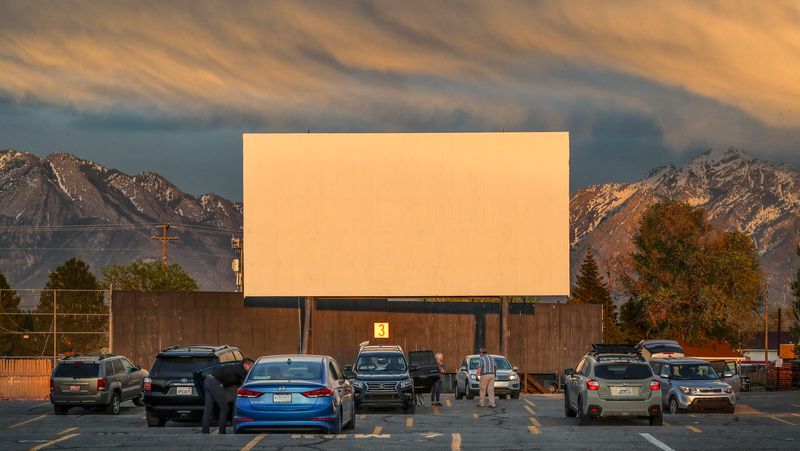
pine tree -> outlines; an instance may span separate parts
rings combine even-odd
[[[790,330],[790,332],[795,343],[794,351],[795,355],[800,358],[800,269],[798,269],[794,280],[791,285],[791,291],[794,297],[791,308],[795,321]],[[797,252],[798,256],[800,256],[800,247],[798,247]]]
[[[111,265],[102,268],[103,278],[103,285],[107,287],[113,285],[114,290],[151,291],[197,291],[199,287],[197,281],[187,274],[183,268],[176,264],[168,265],[165,271],[161,262],[155,261],[151,262],[135,261],[125,265]]]
[[[20,312],[19,307],[20,299],[16,291],[11,290],[7,280],[4,275],[0,272],[0,313],[3,313],[0,317],[0,354],[4,355],[13,354],[17,351],[21,350],[19,341],[22,339],[21,335],[12,333],[22,331],[19,326],[23,319],[22,315],[15,315]]]
[[[616,343],[622,340],[622,335],[617,324],[617,310],[610,293],[605,283],[600,277],[598,267],[592,253],[591,249],[588,249],[580,269],[580,273],[576,277],[576,283],[572,288],[569,303],[580,304],[603,304],[603,340],[607,343]]]

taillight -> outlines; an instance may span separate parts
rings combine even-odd
[[[243,388],[239,388],[237,391],[237,397],[248,398],[255,398],[260,397],[264,393],[256,391]]]
[[[144,379],[144,391],[146,391],[150,392],[152,389],[152,382],[151,378],[148,377]]]
[[[302,395],[309,398],[324,397],[328,397],[333,395],[333,391],[328,388],[323,388],[314,390],[302,393]]]
[[[599,390],[600,386],[598,381],[592,380],[587,380],[586,385],[587,389],[590,390],[594,391]]]
[[[106,382],[104,378],[101,378],[97,379],[97,390],[100,391],[104,391],[106,387]]]
[[[55,391],[54,382],[52,378],[50,378],[50,391],[53,392]]]
[[[660,390],[661,389],[660,385],[660,381],[656,380],[652,380],[650,383],[650,389],[654,391]]]

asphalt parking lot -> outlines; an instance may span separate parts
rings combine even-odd
[[[147,428],[144,421],[144,410],[125,402],[120,416],[112,417],[97,410],[71,409],[69,416],[53,416],[50,404],[42,401],[0,401],[0,450],[40,449],[193,449],[197,448],[243,450],[258,449],[405,449],[598,449],[677,450],[700,449],[800,449],[800,392],[756,392],[740,394],[736,414],[702,414],[666,415],[664,427],[649,427],[646,419],[601,420],[587,427],[578,427],[575,420],[564,417],[562,395],[526,395],[518,400],[498,400],[497,409],[477,408],[474,401],[456,400],[450,394],[444,398],[445,405],[439,408],[421,407],[412,415],[405,415],[401,411],[372,409],[359,412],[355,431],[339,435],[275,433],[255,434],[202,435],[198,424],[170,422],[165,428]]]

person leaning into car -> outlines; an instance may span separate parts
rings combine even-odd
[[[215,403],[219,409],[219,416],[218,420],[219,430],[219,434],[225,434],[227,421],[230,405],[227,399],[225,391],[225,387],[237,387],[241,386],[254,362],[251,358],[245,358],[240,362],[233,362],[216,365],[203,371],[203,382],[205,397],[205,403],[202,420],[202,433],[207,434],[210,432],[210,426],[211,418]]]
[[[476,371],[476,374],[479,379],[479,400],[478,407],[485,407],[485,400],[488,399],[489,407],[494,408],[495,404],[494,387],[497,365],[493,358],[487,353],[485,348],[480,348],[480,356],[479,365]]]

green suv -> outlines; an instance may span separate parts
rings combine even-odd
[[[84,407],[103,406],[108,413],[116,415],[120,412],[120,403],[131,399],[136,406],[143,406],[143,381],[148,372],[133,364],[123,356],[106,355],[80,356],[68,357],[59,362],[50,379],[50,399],[56,415],[66,415],[69,408],[80,406]]]
[[[629,416],[647,417],[651,426],[663,424],[661,392],[661,383],[656,380],[650,367],[634,347],[622,345],[605,345],[595,344],[590,352],[582,358],[575,369],[570,368],[565,370],[565,413],[567,417],[577,417],[580,425],[586,425],[593,419],[603,417]]]

